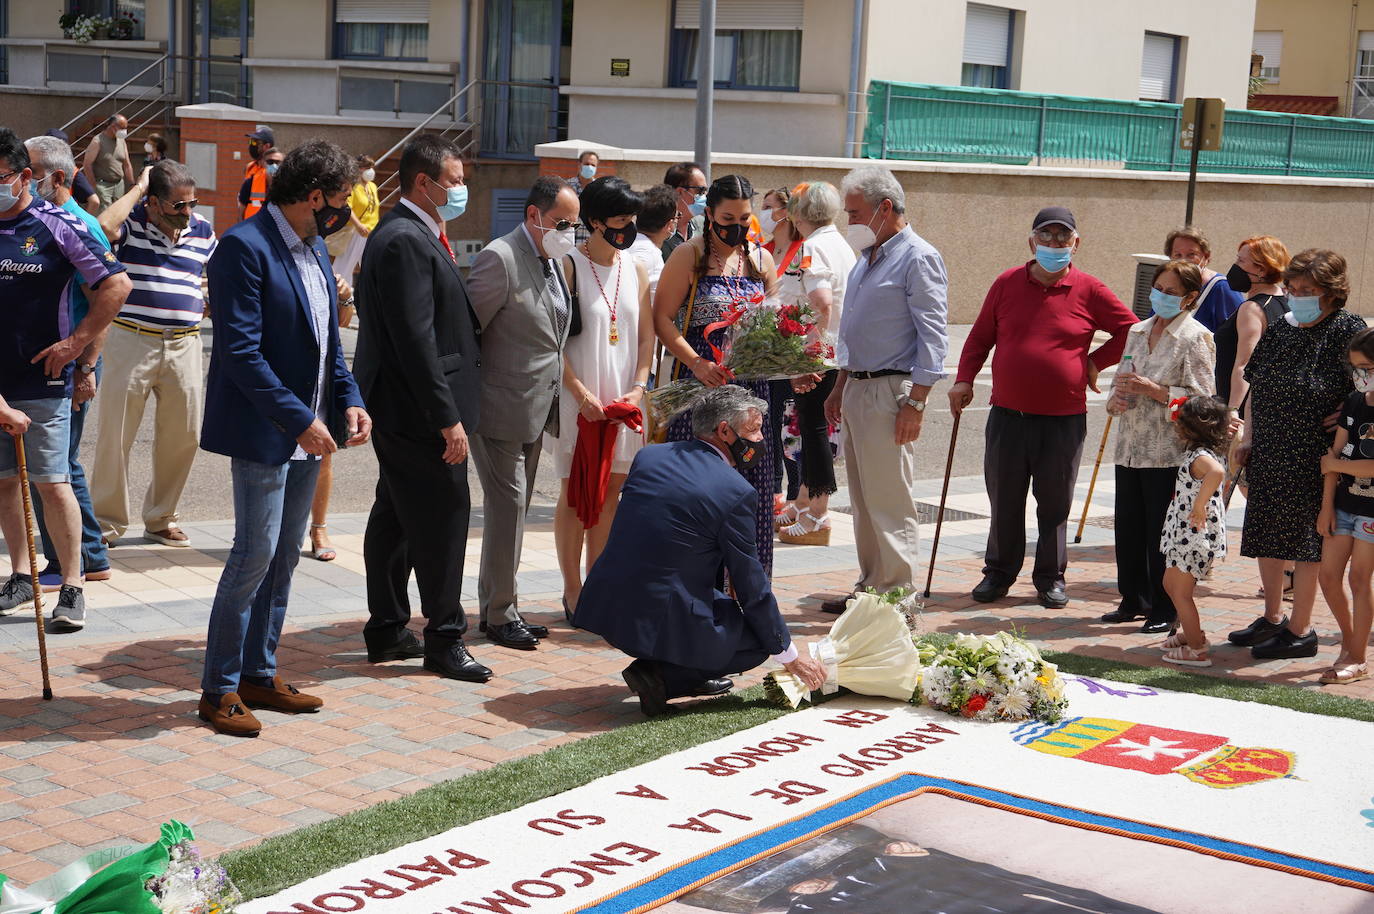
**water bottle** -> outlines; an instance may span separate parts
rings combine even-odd
[[[1126,409],[1134,408],[1138,401],[1138,394],[1127,392],[1124,387],[1124,382],[1135,375],[1133,356],[1127,354],[1122,360],[1116,374],[1113,385],[1114,389],[1114,395],[1119,399]]]

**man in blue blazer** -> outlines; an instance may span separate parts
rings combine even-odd
[[[199,716],[221,733],[255,737],[262,727],[249,708],[259,707],[293,713],[319,710],[321,699],[300,692],[277,676],[275,654],[312,501],[321,455],[368,441],[372,424],[343,356],[338,330],[337,290],[322,237],[348,224],[347,198],[356,180],[355,159],[333,144],[314,139],[288,153],[272,183],[267,207],[226,232],[208,266],[209,298],[214,310],[213,350],[207,381],[201,448],[230,457],[236,534],[211,608]]]
[[[621,674],[649,717],[667,712],[668,699],[723,694],[733,685],[724,675],[746,671],[772,657],[814,689],[825,683],[825,667],[793,644],[756,551],[754,530],[757,493],[740,473],[757,458],[767,404],[739,386],[727,385],[710,390],[692,410],[693,440],[643,448],[630,469],[605,549],[589,573],[574,615],[574,625],[602,636],[613,646],[637,659]],[[728,597],[719,587],[722,569],[727,572],[736,597]]]

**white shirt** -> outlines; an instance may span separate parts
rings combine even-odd
[[[439,223],[416,204],[408,198],[403,196],[399,201],[421,217],[421,219],[437,237],[443,236],[443,227]]]
[[[649,293],[651,302],[656,294],[656,289],[659,278],[664,266],[664,260],[660,246],[654,245],[647,235],[640,233],[627,251],[637,263],[642,264],[646,269],[649,281]]]

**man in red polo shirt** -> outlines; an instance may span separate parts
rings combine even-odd
[[[1050,206],[1036,214],[1028,243],[1035,259],[1002,273],[994,282],[961,353],[956,380],[949,392],[951,411],[956,417],[973,399],[973,382],[994,346],[992,407],[986,426],[984,470],[992,510],[983,579],[971,594],[979,602],[992,602],[1005,596],[1022,567],[1026,545],[1024,517],[1028,490],[1033,489],[1037,504],[1038,538],[1032,578],[1040,605],[1053,609],[1066,605],[1067,523],[1086,430],[1086,387],[1096,391],[1099,371],[1119,361],[1135,316],[1100,280],[1073,267],[1070,261],[1080,242],[1073,215],[1066,207]],[[1110,333],[1111,340],[1089,353],[1095,331]]]

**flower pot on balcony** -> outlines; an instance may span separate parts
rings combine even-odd
[[[94,31],[94,40],[108,40],[110,37],[110,27],[103,25],[101,26],[97,26]]]

